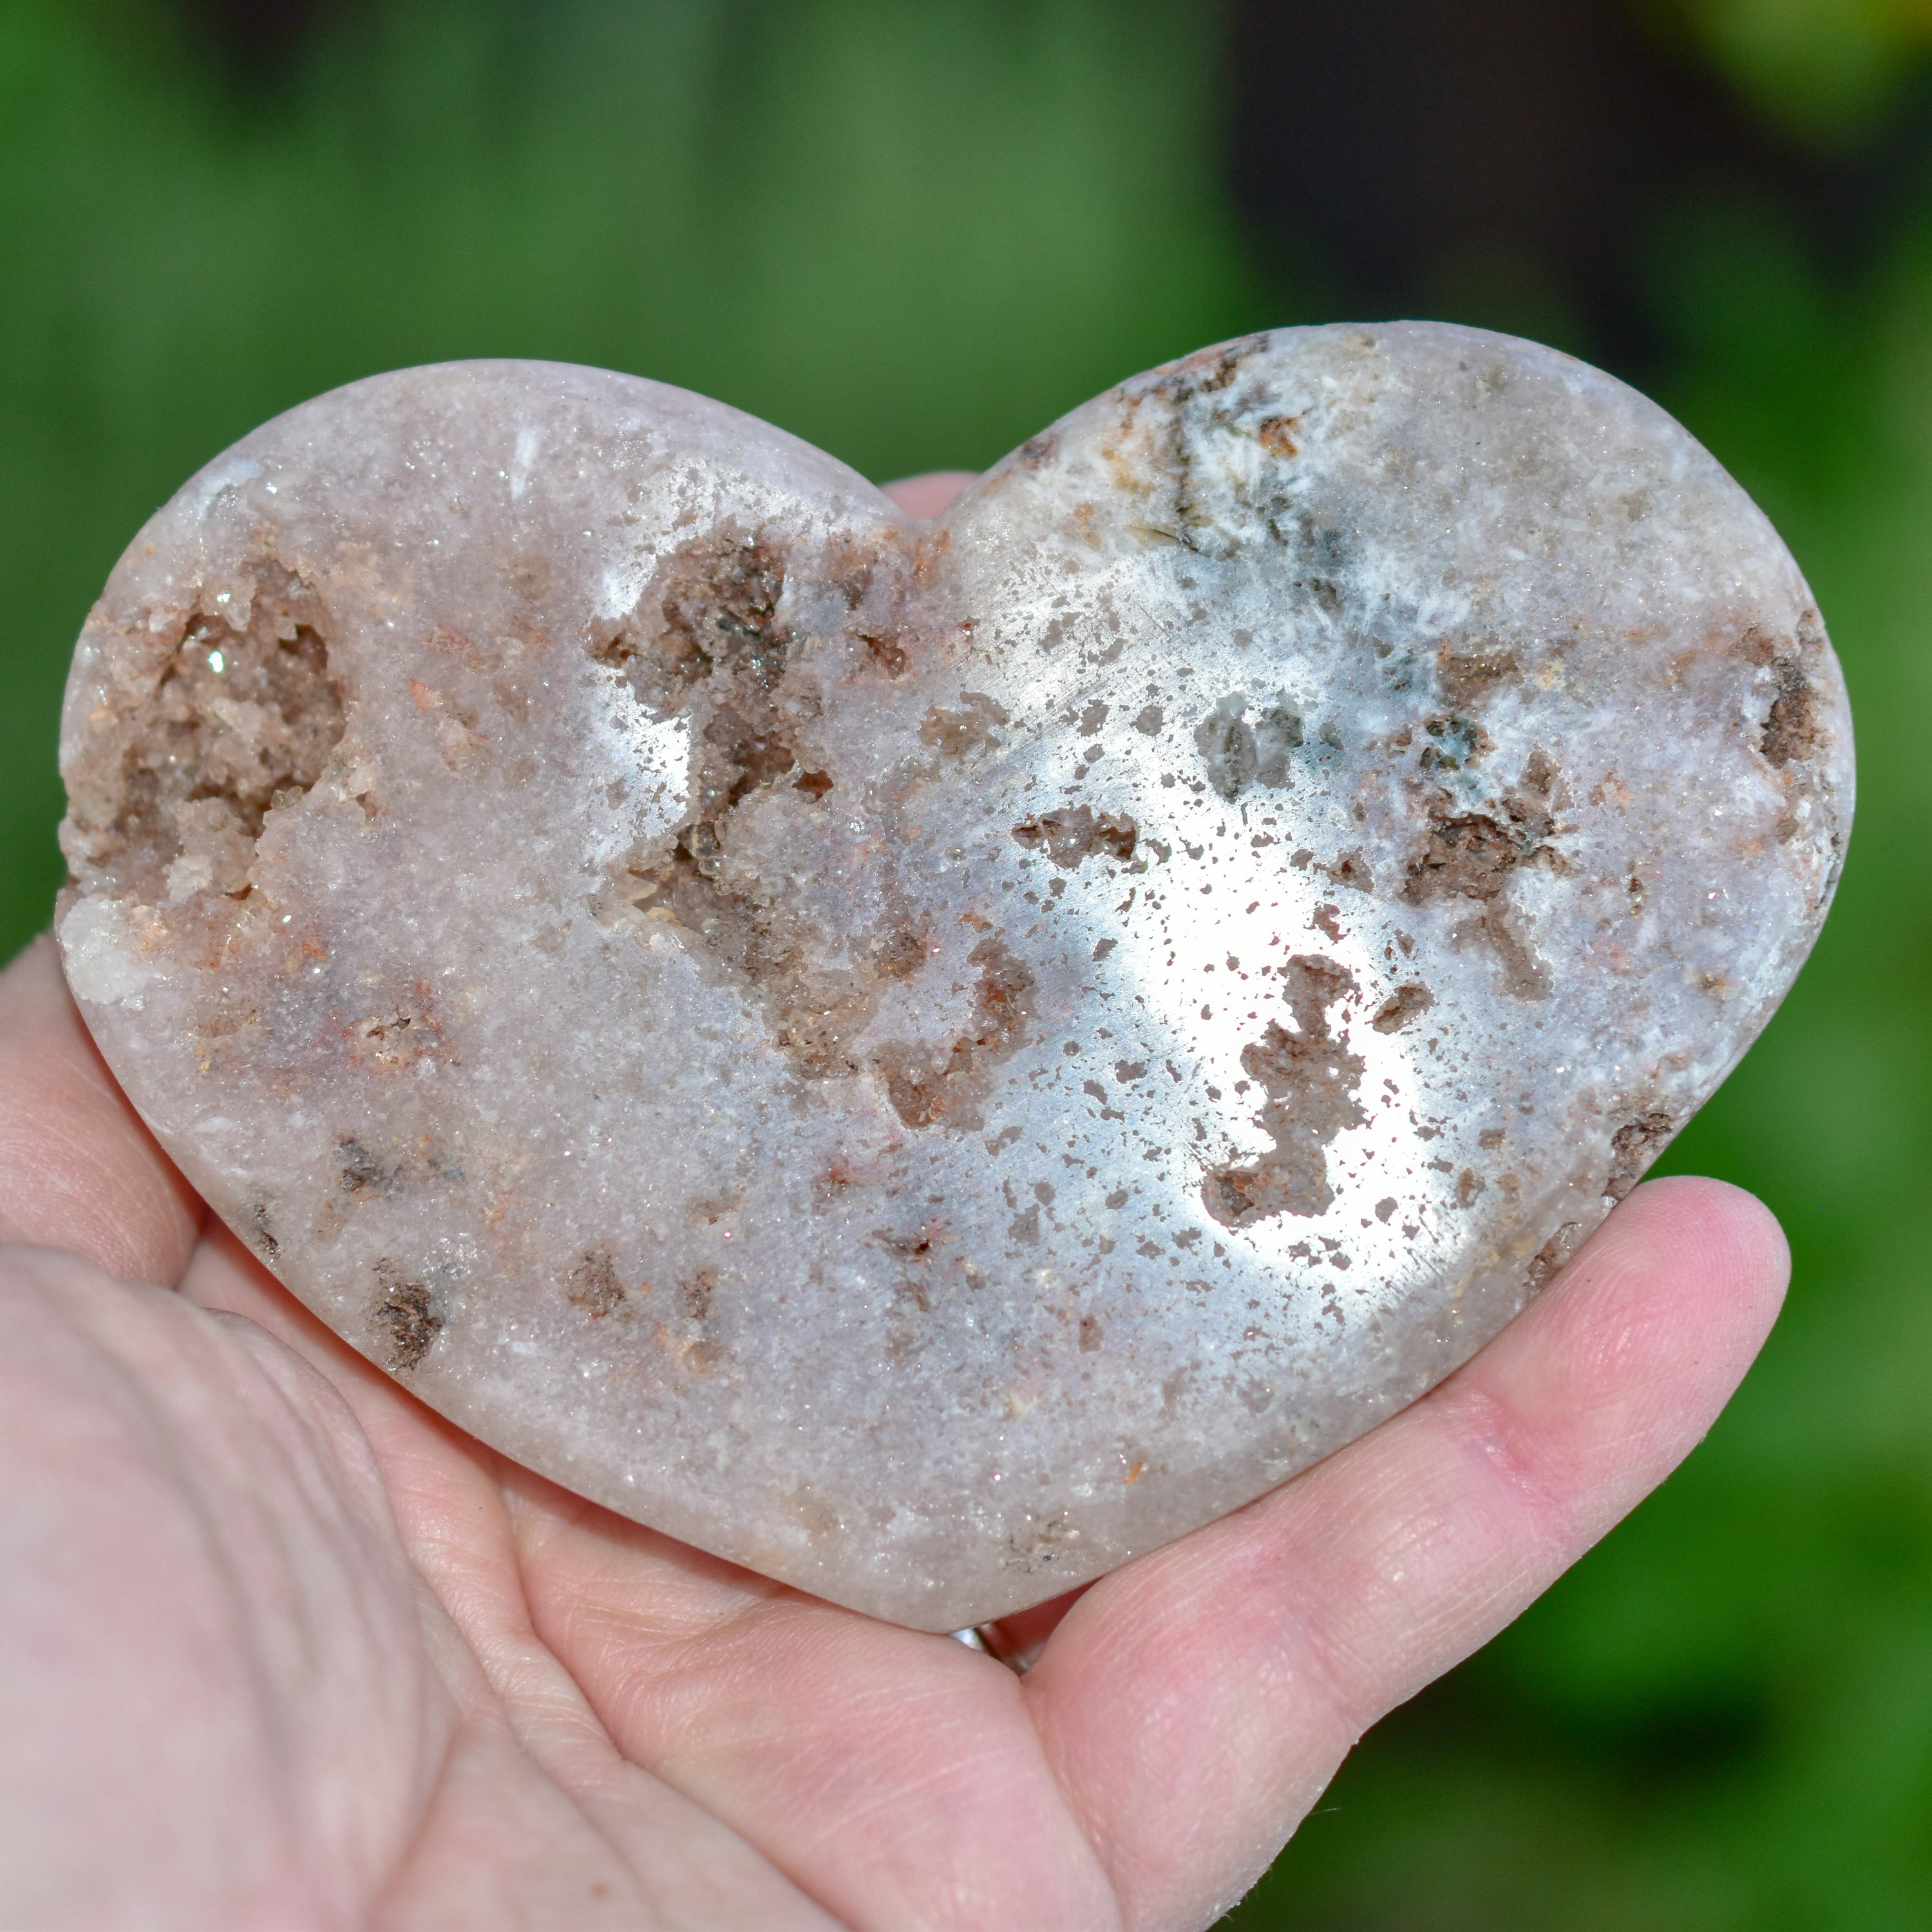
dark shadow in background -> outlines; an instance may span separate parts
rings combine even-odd
[[[1642,371],[1661,351],[1646,292],[1646,254],[1663,219],[1694,197],[1744,198],[1781,212],[1828,270],[1856,267],[1926,176],[1928,94],[1923,86],[1855,151],[1826,158],[1757,119],[1694,56],[1642,20],[1635,6],[1582,0],[1247,0],[1233,14],[1228,64],[1232,184],[1265,268],[1292,287],[1306,253],[1334,280],[1340,310],[1370,318],[1439,315],[1535,333],[1628,375]]]
[[[342,0],[176,0],[190,26],[206,38],[240,79],[260,84],[278,80],[298,62],[314,31],[324,22],[350,10]]]

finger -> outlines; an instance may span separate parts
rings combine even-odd
[[[854,1928],[1027,1926],[1103,1928],[1117,1922],[1105,1877],[1061,1799],[1010,1672],[947,1639],[892,1628],[810,1599],[562,1498],[540,1498],[533,1490],[518,1516],[522,1566],[536,1629],[588,1692],[604,1724],[625,1754],[722,1820],[836,1917]]]
[[[1538,1304],[1435,1393],[1282,1490],[1100,1582],[1072,1610],[1023,1688],[1064,1787],[1115,1882],[1128,1924],[1206,1924],[1255,1880],[1366,1727],[1502,1628],[1672,1468],[1706,1432],[1760,1346],[1781,1298],[1789,1260],[1775,1222],[1755,1200],[1718,1183],[1684,1179],[1652,1183],[1630,1197]],[[1186,1793],[1187,1826],[1177,1830],[1176,1793]]]
[[[0,973],[0,1239],[64,1250],[85,1257],[118,1279],[174,1285],[185,1265],[201,1219],[201,1204],[130,1107],[94,1046],[66,989],[51,938],[43,935]]]
[[[937,517],[976,477],[975,472],[958,470],[928,472],[880,485],[882,492],[908,516],[923,520]]]

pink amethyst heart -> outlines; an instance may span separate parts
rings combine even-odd
[[[1843,683],[1805,584],[1764,517],[1680,427],[1629,388],[1551,350],[1456,327],[1289,329],[1220,346],[1120,386],[1022,446],[927,525],[827,457],[724,406],[628,376],[516,362],[404,370],[325,395],[256,431],[190,482],[136,538],[81,636],[64,712],[70,885],[58,921],[69,982],[109,1062],[166,1150],[268,1268],[345,1339],[466,1430],[588,1498],[754,1569],[876,1616],[935,1630],[990,1619],[1068,1588],[1264,1492],[1426,1390],[1517,1312],[1726,1075],[1785,992],[1825,916],[1850,824],[1852,749]]]

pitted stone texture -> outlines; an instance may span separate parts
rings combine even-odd
[[[260,430],[198,476],[136,538],[81,638],[64,718],[72,887],[59,926],[70,981],[106,1055],[164,1146],[266,1264],[338,1331],[454,1421],[578,1492],[726,1557],[880,1616],[940,1630],[1056,1594],[1259,1494],[1426,1390],[1519,1310],[1724,1076],[1788,986],[1825,914],[1850,820],[1852,746],[1841,682],[1808,590],[1768,524],[1705,452],[1648,401],[1552,352],[1467,330],[1411,325],[1282,331],[1128,382],[1024,446],[931,525],[910,524],[857,476],[731,410],[637,379],[557,366],[497,362],[403,372],[329,394]]]

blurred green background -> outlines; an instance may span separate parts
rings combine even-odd
[[[1768,1034],[1670,1157],[1754,1188],[1782,1215],[1796,1252],[1791,1306],[1742,1395],[1684,1470],[1504,1637],[1373,1732],[1232,1925],[1351,1928],[1883,1928],[1932,1925],[1932,1276],[1924,1247],[1932,1107],[1932,0],[1388,0],[1210,7],[1183,0],[0,0],[0,944],[9,950],[44,925],[59,873],[53,731],[68,651],[94,592],[137,524],[194,468],[268,414],[374,369],[471,354],[542,355],[632,370],[716,394],[819,442],[874,476],[983,463],[1116,378],[1234,332],[1279,322],[1423,312],[1521,330],[1603,361],[1671,406],[1768,508],[1811,578],[1851,682],[1861,740],[1859,823],[1837,910],[1811,965]]]

